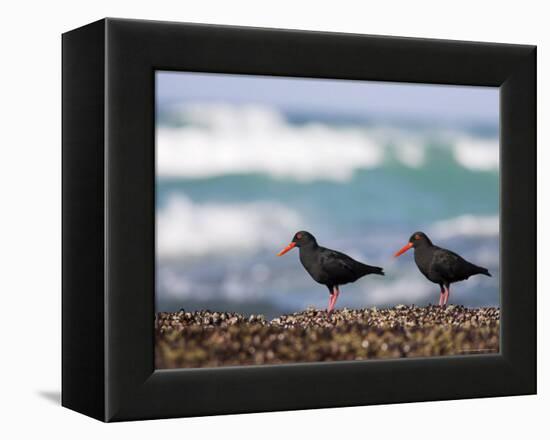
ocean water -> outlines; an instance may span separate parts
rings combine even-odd
[[[299,229],[313,233],[321,245],[344,252],[363,262],[384,267],[386,277],[370,275],[342,288],[337,307],[363,307],[437,303],[440,289],[422,276],[414,263],[412,250],[397,259],[391,257],[417,229],[426,232],[436,244],[454,250],[472,262],[487,267],[494,277],[475,276],[452,287],[450,302],[471,306],[499,306],[499,153],[498,124],[443,121],[416,118],[346,117],[339,114],[283,111],[269,106],[197,102],[162,106],[157,113],[157,181],[156,192],[157,244],[157,274],[156,301],[158,310],[197,309],[226,310],[274,316],[308,307],[325,308],[328,302],[328,290],[311,279],[300,264],[297,249],[280,258],[275,256]]]

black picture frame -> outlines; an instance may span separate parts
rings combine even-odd
[[[62,405],[103,421],[110,421],[314,408],[528,394],[536,393],[536,46],[421,39],[115,19],[104,19],[62,35],[63,65],[63,279]],[[171,370],[154,370],[155,211],[154,70],[187,71],[465,85],[500,86],[501,200],[501,347],[500,354],[430,358]]]

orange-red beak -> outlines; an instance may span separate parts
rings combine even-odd
[[[410,242],[402,248],[397,252],[394,255],[394,257],[398,257],[407,251],[412,247],[413,247],[413,243]]]
[[[281,256],[283,255],[292,249],[296,246],[296,244],[295,242],[291,242],[291,243],[278,253],[277,256]]]

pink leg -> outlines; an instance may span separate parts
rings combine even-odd
[[[327,309],[328,314],[330,314],[332,312],[334,305],[334,293],[331,293],[329,299],[329,303]]]
[[[446,306],[448,302],[450,293],[450,287],[446,287],[446,289],[444,297],[444,306]]]
[[[445,293],[444,291],[440,292],[439,303],[440,308],[442,305],[443,307],[444,301],[444,297]]]
[[[334,290],[333,302],[332,307],[334,308],[340,293],[339,291],[339,287],[335,285]]]
[[[337,299],[339,295],[339,290],[337,286],[334,286],[333,288],[333,292],[330,297],[328,310],[327,310],[329,315],[331,314],[334,309]]]

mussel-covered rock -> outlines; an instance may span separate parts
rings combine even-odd
[[[419,307],[399,305],[393,308],[342,309],[328,315],[326,311],[309,308],[305,311],[277,317],[268,322],[263,315],[246,316],[236,313],[204,310],[193,312],[183,310],[173,313],[157,313],[155,321],[156,353],[156,368],[172,368],[203,367],[345,360],[494,353],[499,351],[499,334],[500,312],[498,308],[471,309],[455,305],[444,308],[436,306]]]

